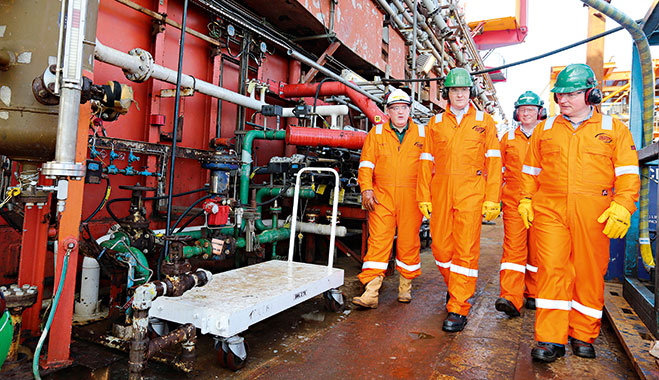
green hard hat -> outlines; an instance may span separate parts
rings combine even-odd
[[[568,93],[595,87],[597,86],[597,81],[594,73],[588,65],[579,63],[577,64],[571,64],[564,68],[558,75],[554,86],[551,90],[551,92],[558,93]]]
[[[462,68],[453,68],[447,75],[443,86],[447,88],[452,87],[473,87],[473,82],[470,73],[466,69]]]
[[[537,94],[531,91],[527,91],[522,94],[514,104],[514,107],[517,108],[524,105],[530,105],[540,107],[544,106],[544,103]]]

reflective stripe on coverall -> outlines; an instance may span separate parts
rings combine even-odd
[[[637,153],[629,129],[618,120],[594,111],[592,117],[584,122],[575,130],[571,123],[560,115],[548,119],[536,127],[522,171],[522,197],[531,197],[535,217],[533,224],[536,230],[538,262],[535,335],[537,341],[566,344],[569,336],[590,343],[599,335],[604,299],[604,278],[609,260],[609,240],[602,232],[605,225],[597,222],[598,217],[608,208],[612,199],[633,213],[636,208],[634,202],[638,201],[640,184]]]
[[[510,131],[503,136],[500,143],[504,168],[503,173],[502,201],[503,205],[504,238],[500,272],[500,296],[512,302],[516,309],[520,310],[523,304],[523,297],[535,298],[537,265],[535,235],[534,228],[526,229],[518,212],[518,205],[521,198],[521,184],[522,166],[529,144],[529,140],[519,127]]]
[[[421,125],[417,126],[411,119],[402,144],[388,123],[377,125],[368,133],[361,154],[358,176],[358,181],[361,191],[373,190],[379,204],[375,204],[375,211],[369,213],[369,226],[368,249],[363,261],[362,272],[357,276],[364,285],[386,271],[397,228],[397,245],[396,264],[398,270],[404,278],[412,279],[420,275],[420,243],[419,232],[422,221],[422,215],[417,206],[415,194],[419,161],[424,142],[425,127]]]
[[[471,105],[458,126],[454,113],[448,111],[437,115],[430,120],[426,133],[426,142],[421,159],[419,177],[417,188],[417,202],[432,202],[432,211],[430,225],[433,255],[450,293],[450,299],[447,305],[447,311],[467,315],[471,306],[467,301],[474,293],[478,274],[478,263],[480,248],[480,236],[482,217],[482,205],[485,200],[499,202],[502,169],[499,143],[494,122],[490,115],[475,109]]]

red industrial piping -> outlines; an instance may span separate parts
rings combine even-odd
[[[387,118],[378,105],[369,98],[344,84],[339,82],[324,82],[318,94],[320,96],[344,95],[348,96],[352,102],[364,113],[373,124],[379,124],[385,122]],[[319,83],[311,83],[307,84],[291,84],[283,85],[280,89],[280,95],[287,98],[298,97],[311,97],[315,96]]]
[[[319,128],[296,127],[290,126],[287,128],[285,140],[287,144],[305,146],[323,146],[338,147],[350,149],[361,149],[364,143],[367,134],[365,132],[344,130],[338,130]]]

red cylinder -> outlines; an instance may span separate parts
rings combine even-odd
[[[337,130],[318,128],[296,127],[289,126],[286,133],[286,143],[301,146],[313,146],[311,147],[322,146],[337,147],[351,149],[361,149],[364,143],[367,133],[358,131]]]

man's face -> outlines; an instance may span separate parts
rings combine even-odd
[[[408,104],[402,103],[395,103],[387,107],[387,113],[389,117],[390,121],[392,125],[398,128],[404,128],[408,121],[410,114],[410,108]]]
[[[575,92],[567,93],[557,93],[557,102],[560,107],[560,112],[565,116],[570,117],[579,116],[587,112],[589,106],[585,100],[584,90],[580,90]]]
[[[518,118],[523,126],[527,127],[531,127],[535,126],[538,122],[538,113],[540,109],[539,107],[531,105],[523,105],[518,107],[517,112]]]
[[[450,87],[448,90],[449,99],[450,105],[457,109],[463,109],[469,104],[470,98],[470,87]]]

